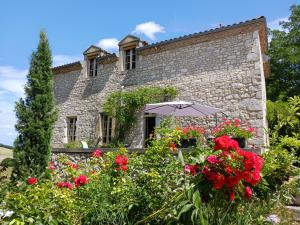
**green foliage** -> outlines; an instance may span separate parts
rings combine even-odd
[[[16,220],[22,222],[26,224],[77,224],[80,219],[81,215],[78,213],[76,200],[74,197],[74,193],[69,191],[65,189],[53,188],[52,182],[47,181],[40,184],[33,186],[27,186],[24,183],[20,183],[18,189],[14,189],[14,192],[8,193],[5,199],[5,203],[7,208],[8,208],[15,213],[8,220]]]
[[[276,148],[285,149],[291,152],[294,152],[299,158],[300,154],[300,140],[299,142],[300,136],[300,96],[296,96],[288,99],[288,102],[275,102],[267,101],[267,116],[270,132],[270,144],[271,148]]]
[[[14,159],[10,158],[6,158],[1,161],[0,166],[5,167],[13,167],[15,163]]]
[[[294,166],[293,165],[296,159],[294,155],[285,149],[278,147],[275,148],[271,149],[263,154],[263,156],[265,160],[265,164],[262,172],[264,175],[263,179],[264,178],[267,182],[268,186],[268,189],[270,189],[273,191],[280,188],[280,186],[292,176],[295,175],[296,171]],[[264,190],[267,191],[269,190]]]
[[[166,99],[172,99],[177,95],[177,91],[172,87],[166,87],[162,88],[158,87],[147,87],[143,88],[139,88],[135,90],[131,91],[122,92],[122,91],[115,92],[109,95],[106,99],[104,106],[104,111],[110,116],[116,118],[117,128],[116,130],[118,131],[114,137],[119,141],[124,141],[125,137],[125,133],[135,124],[136,120],[136,115],[146,104],[162,102]]]
[[[15,212],[12,216],[3,219],[4,224],[14,223],[19,224],[108,224],[157,224],[188,225],[193,224],[202,225],[211,224],[215,225],[222,224],[264,224],[265,217],[271,213],[280,203],[279,195],[276,191],[280,185],[286,181],[294,172],[291,165],[294,158],[286,150],[276,149],[265,153],[265,167],[262,174],[264,182],[255,187],[252,200],[247,200],[237,195],[232,203],[219,191],[212,188],[212,184],[205,179],[203,174],[199,172],[202,168],[195,174],[185,173],[184,168],[187,163],[203,165],[207,162],[207,156],[215,152],[211,147],[203,146],[197,146],[189,152],[178,152],[178,156],[175,154],[177,150],[170,147],[170,143],[180,143],[183,130],[176,128],[172,128],[170,118],[163,121],[161,127],[157,128],[155,132],[157,139],[153,139],[150,145],[143,154],[129,154],[125,148],[121,148],[116,151],[106,153],[100,157],[90,157],[75,164],[65,155],[60,155],[55,165],[56,169],[47,171],[51,173],[51,177],[47,179],[39,179],[37,184],[29,185],[22,180],[12,186],[0,185],[0,209],[5,211],[10,210]],[[74,179],[80,175],[86,175],[90,180],[85,185],[81,185],[70,190],[65,187],[60,188],[57,184],[62,181],[74,184]],[[128,158],[128,170],[122,171],[115,161],[118,154]],[[243,189],[239,190],[243,194]]]
[[[78,148],[82,148],[82,144],[78,141],[70,141],[72,142],[65,143],[64,146],[65,148],[70,149]]]
[[[299,81],[300,79],[300,44],[300,5],[293,5],[291,8],[291,14],[287,22],[281,22],[281,24],[284,29],[283,31],[276,30],[272,30],[270,33],[272,38],[269,46],[269,50],[268,54],[271,58],[270,62],[271,68],[271,76],[266,80],[267,88],[267,93],[268,99],[273,101],[280,100],[285,100],[289,97],[300,95]]]
[[[16,109],[17,122],[16,129],[19,134],[15,141],[14,156],[16,163],[14,169],[13,177],[16,179],[23,177],[27,177],[30,175],[41,175],[45,170],[49,161],[51,148],[50,144],[53,127],[56,119],[56,113],[54,109],[53,76],[51,67],[52,63],[51,54],[48,41],[44,32],[41,32],[39,44],[36,52],[32,53],[30,68],[27,77],[28,81],[25,87],[25,99],[20,99],[16,104]]]

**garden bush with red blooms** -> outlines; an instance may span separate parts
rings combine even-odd
[[[100,149],[96,149],[93,153],[92,151],[92,157],[99,158],[102,156],[102,151]]]
[[[73,178],[75,186],[76,187],[82,186],[86,185],[89,181],[89,178],[88,177],[84,175],[80,175],[80,176]]]
[[[122,155],[117,155],[115,159],[115,164],[119,165],[118,166],[117,170],[118,168],[118,170],[127,171],[128,169],[127,165],[128,163],[128,158]]]
[[[212,134],[216,137],[218,137],[226,135],[229,136],[236,138],[249,138],[253,137],[255,129],[247,123],[242,123],[241,120],[240,120],[236,118],[232,120],[225,118],[223,118],[223,122],[214,128],[213,127]]]
[[[261,224],[269,210],[262,211],[266,203],[265,199],[259,199],[257,194],[260,189],[262,177],[261,173],[264,166],[264,159],[259,155],[240,149],[236,141],[225,135],[215,138],[213,147],[206,146],[193,148],[186,154],[175,148],[185,134],[189,134],[190,130],[202,133],[202,131],[190,127],[185,129],[174,129],[170,130],[163,128],[159,139],[154,139],[144,154],[127,154],[126,148],[121,148],[117,151],[103,154],[100,149],[94,150],[86,160],[74,162],[64,155],[59,156],[56,163],[50,162],[48,171],[51,179],[39,178],[39,182],[33,177],[19,183],[10,190],[2,201],[6,203],[0,207],[9,210],[16,212],[11,218],[5,218],[5,221],[10,222],[14,220],[21,221],[27,224],[33,219],[33,223],[42,224],[181,224],[235,224],[236,220],[243,224]],[[179,154],[174,157],[174,152]]]
[[[214,189],[222,192],[223,194],[228,195],[230,200],[233,201],[235,195],[242,196],[246,197],[247,199],[251,198],[252,194],[251,188],[248,186],[255,186],[261,179],[261,175],[260,175],[264,162],[262,158],[254,153],[242,150],[238,146],[237,142],[233,140],[227,136],[222,136],[215,139],[215,148],[214,146],[215,153],[207,157],[201,172],[204,176],[212,185]],[[190,172],[194,175],[196,173]]]
[[[30,185],[36,184],[38,182],[37,178],[33,177],[31,177],[27,179],[27,183]]]

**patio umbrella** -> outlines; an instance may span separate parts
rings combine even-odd
[[[191,117],[198,117],[211,115],[222,111],[222,109],[217,108],[209,106],[191,103],[192,102],[179,101],[176,101],[172,102],[166,102],[151,104],[147,104],[144,109],[143,112],[148,113],[153,113],[161,115],[170,115],[178,117],[190,116]]]

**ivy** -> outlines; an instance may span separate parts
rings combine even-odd
[[[120,91],[112,93],[106,98],[103,109],[105,113],[112,117],[116,119],[116,130],[115,139],[123,143],[125,139],[125,134],[135,125],[137,117],[136,116],[139,111],[147,104],[161,102],[172,99],[177,95],[177,90],[172,87],[143,87],[135,90],[129,91]]]

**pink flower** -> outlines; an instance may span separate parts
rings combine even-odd
[[[102,156],[102,151],[100,149],[96,149],[92,154],[92,157],[99,158]]]
[[[30,185],[32,185],[36,184],[38,180],[36,179],[38,178],[32,177],[31,177],[27,179],[27,183]]]
[[[245,189],[244,196],[248,199],[250,200],[252,197],[252,189],[248,186],[246,186]]]
[[[55,170],[57,168],[53,165],[51,165],[47,168],[50,170]]]
[[[187,164],[186,166],[185,164],[184,171],[187,173],[191,173],[194,177],[199,171],[199,166],[195,165],[193,165]]]
[[[215,155],[211,155],[207,157],[207,162],[211,164],[215,164],[219,162],[220,161]]]
[[[255,132],[254,131],[254,128],[253,127],[249,127],[248,131],[251,133]]]
[[[67,189],[72,190],[72,188],[73,188],[71,183],[69,182],[60,182],[56,184],[58,185],[57,186],[61,188],[69,188]]]

